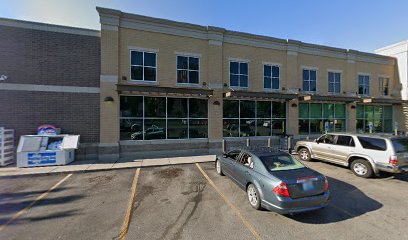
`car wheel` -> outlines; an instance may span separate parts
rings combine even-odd
[[[250,184],[247,189],[247,194],[250,205],[254,208],[258,210],[261,209],[261,199],[258,191],[256,187],[252,184]]]
[[[300,160],[305,161],[311,161],[311,155],[308,149],[306,148],[302,148],[298,151],[298,155],[300,159]]]
[[[217,159],[215,163],[216,172],[221,176],[224,176],[224,174],[222,170],[220,161]]]
[[[360,159],[356,159],[358,160],[354,160],[351,165],[351,169],[355,175],[361,177],[365,178],[369,178],[373,175],[373,171],[371,166],[369,162],[366,160]]]

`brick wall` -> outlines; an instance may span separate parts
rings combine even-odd
[[[0,26],[0,73],[9,76],[5,83],[12,84],[27,84],[50,85],[86,87],[99,87],[100,69],[100,37],[30,29],[16,27]],[[61,92],[0,90],[0,126],[16,130],[16,142],[21,134],[36,134],[36,128],[42,124],[52,124],[62,129],[62,133],[80,134],[82,143],[99,142],[99,93],[67,93]]]

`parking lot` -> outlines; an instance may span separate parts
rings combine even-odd
[[[392,176],[385,176],[375,179],[364,179],[354,176],[348,169],[321,162],[311,162],[306,164],[328,176],[332,196],[329,206],[322,210],[302,214],[285,216],[266,211],[255,211],[248,203],[245,192],[237,187],[230,179],[216,175],[213,162],[205,163],[129,169],[82,173],[13,177],[0,178],[0,239],[117,239],[123,237],[130,239],[325,239],[407,239],[406,227],[408,223],[408,175]],[[133,204],[129,206],[129,199],[134,196]]]

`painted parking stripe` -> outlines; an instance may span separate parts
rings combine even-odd
[[[8,225],[14,221],[29,210],[29,209],[39,201],[46,197],[50,192],[54,190],[69,178],[74,174],[69,174],[66,176],[53,186],[45,192],[36,198],[36,199],[23,209],[18,212],[11,217],[7,222],[0,226],[0,232]]]
[[[131,220],[133,211],[132,212],[133,206],[133,204],[135,200],[136,193],[138,180],[140,173],[140,168],[137,168],[135,174],[132,185],[131,190],[131,192],[128,204],[127,209],[123,223],[119,234],[118,239],[122,240],[126,239],[127,234],[128,232],[130,221]]]
[[[196,165],[197,167],[210,184],[223,199],[226,203],[235,213],[241,220],[248,229],[254,236],[255,238],[259,240],[261,239],[260,235],[247,219],[245,217],[236,206],[232,204],[228,198],[224,195],[210,178],[201,167],[197,162]]]

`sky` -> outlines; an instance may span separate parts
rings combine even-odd
[[[126,12],[208,26],[222,27],[231,30],[269,36],[278,38],[298,40],[304,42],[369,52],[382,47],[408,39],[408,0],[264,0],[254,1],[228,0],[208,0],[204,1],[190,0],[68,0],[0,0],[0,17],[40,22],[93,29],[100,29],[99,19],[96,6],[116,9]]]

